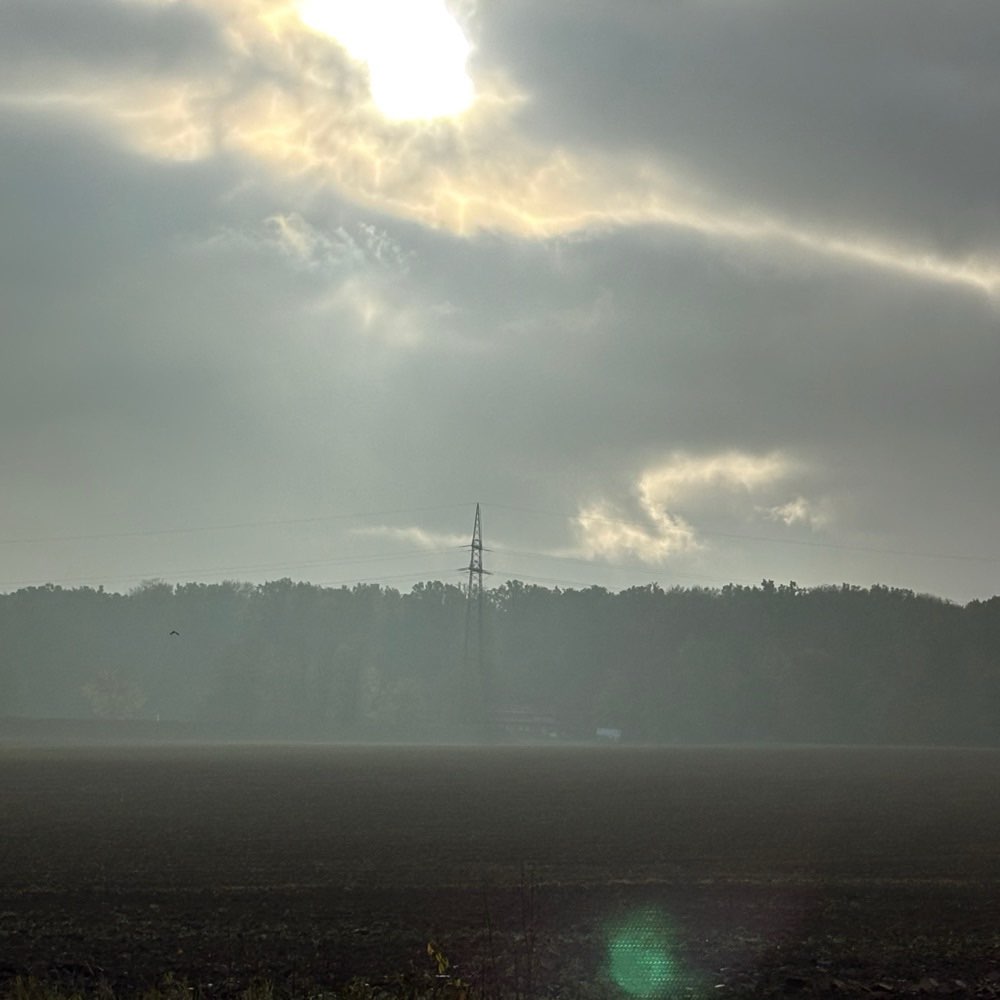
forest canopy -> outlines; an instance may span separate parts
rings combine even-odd
[[[901,589],[847,585],[803,589],[793,583],[664,590],[654,584],[613,593],[601,588],[554,590],[513,580],[482,592],[482,614],[470,615],[464,588],[439,582],[420,583],[407,594],[373,584],[334,589],[284,579],[260,585],[145,583],[127,594],[43,586],[0,595],[0,715],[45,718],[141,719],[188,722],[200,734],[239,738],[376,739],[451,739],[463,734],[468,710],[459,694],[470,670],[487,675],[490,711],[545,719],[548,738],[589,739],[601,728],[618,730],[629,740],[672,743],[767,742],[997,744],[1000,689],[1000,597],[961,606]]]

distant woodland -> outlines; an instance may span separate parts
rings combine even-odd
[[[619,728],[627,740],[687,743],[759,741],[997,745],[1000,741],[1000,597],[962,606],[885,586],[799,588],[794,584],[663,590],[654,585],[621,591],[548,589],[512,581],[486,591],[467,646],[467,601],[462,587],[431,582],[404,593],[371,584],[335,590],[283,580],[260,585],[146,583],[126,595],[84,588],[35,587],[0,596],[0,716],[186,721],[198,733],[236,738],[451,739],[468,732],[468,701],[460,695],[470,667],[487,675],[490,709],[546,717],[562,739],[588,739],[600,728]]]

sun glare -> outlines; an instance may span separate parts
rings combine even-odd
[[[460,27],[441,0],[300,0],[299,15],[309,28],[333,37],[355,58],[367,64],[371,83],[372,98],[382,114],[391,119],[425,119],[458,115],[470,106],[474,98],[474,87],[465,67],[471,47]]]

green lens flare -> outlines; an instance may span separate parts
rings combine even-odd
[[[671,953],[671,935],[662,914],[656,911],[644,911],[613,927],[611,932],[609,946],[609,970],[611,978],[620,988],[631,996],[639,998],[665,997],[672,993],[679,984],[680,972],[679,964]]]

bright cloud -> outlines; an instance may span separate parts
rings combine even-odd
[[[638,495],[644,509],[653,509],[715,489],[751,491],[786,477],[793,467],[792,463],[780,453],[772,453],[761,456],[733,451],[704,457],[675,454],[663,465],[647,471],[639,478]]]
[[[328,229],[312,224],[299,213],[274,213],[258,225],[238,229],[227,227],[211,236],[200,245],[209,250],[247,250],[266,253],[282,258],[295,269],[329,278],[345,278],[355,272],[374,268],[396,273],[405,273],[410,257],[400,244],[384,231],[369,223],[357,223],[350,232],[340,224]]]
[[[817,529],[827,525],[831,519],[829,511],[823,506],[810,501],[801,496],[783,504],[758,509],[768,519],[789,526],[801,524]]]
[[[0,90],[0,103],[61,108],[89,115],[111,127],[136,150],[158,159],[195,160],[226,153],[263,166],[277,183],[312,190],[327,187],[372,210],[461,234],[495,230],[528,239],[647,224],[695,233],[724,244],[788,259],[801,254],[920,281],[969,289],[992,296],[1000,295],[1000,261],[991,255],[945,254],[850,227],[840,230],[760,205],[740,205],[738,192],[713,191],[654,155],[547,147],[521,133],[514,113],[527,99],[495,70],[469,78],[465,66],[471,45],[441,0],[360,0],[338,4],[322,0],[189,0],[190,6],[217,23],[223,51],[213,59],[158,65],[142,74],[66,59],[62,67],[45,65],[45,72],[16,74]],[[428,115],[453,115],[427,122]]]
[[[308,223],[297,213],[273,215],[266,220],[262,243],[292,261],[297,265],[311,271],[336,271],[362,265],[365,261],[365,254],[354,238],[339,226],[332,234],[325,233]]]
[[[605,558],[613,561],[626,557],[633,557],[650,564],[657,564],[673,554],[695,551],[700,548],[693,527],[682,518],[658,509],[643,508],[647,524],[624,521],[614,506],[603,501],[582,508],[576,519],[582,552],[588,558]]]
[[[603,500],[583,507],[576,519],[581,548],[585,556],[613,559],[632,557],[650,564],[660,563],[670,556],[698,551],[702,546],[688,513],[717,502],[720,497],[744,499],[761,492],[772,491],[798,471],[797,464],[779,452],[757,455],[736,451],[703,456],[676,453],[660,464],[640,474],[634,488],[634,497],[639,509],[639,519],[626,520],[612,504]],[[803,522],[818,525],[818,514],[806,499],[799,498],[765,509],[766,515],[787,525]]]

